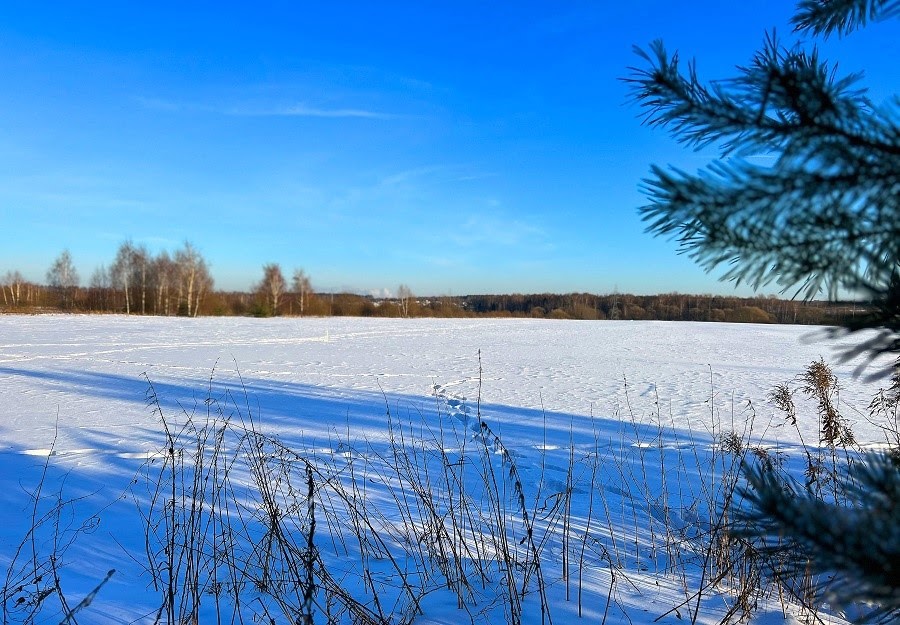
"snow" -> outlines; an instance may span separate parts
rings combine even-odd
[[[765,398],[776,384],[790,381],[813,360],[833,362],[839,341],[822,339],[822,327],[656,322],[585,322],[540,320],[147,318],[116,316],[0,316],[0,510],[0,573],[58,549],[61,580],[71,609],[116,570],[77,615],[84,623],[153,622],[161,601],[141,563],[146,560],[145,536],[138,510],[147,510],[147,484],[167,456],[159,412],[176,425],[216,407],[253,424],[299,454],[339,471],[358,461],[366,480],[366,506],[378,505],[378,522],[396,527],[425,521],[406,518],[397,505],[408,485],[384,471],[398,433],[420,441],[422,467],[469,463],[476,447],[489,445],[506,474],[519,477],[545,558],[545,590],[554,623],[578,619],[575,576],[562,581],[562,553],[581,563],[582,615],[586,622],[630,623],[673,622],[688,615],[698,600],[686,601],[700,584],[699,568],[687,566],[672,574],[672,553],[663,558],[654,548],[657,532],[679,530],[687,537],[703,525],[703,511],[687,504],[703,500],[706,472],[722,435],[732,430],[757,444],[791,453],[799,439],[817,441],[817,423],[809,411],[797,430],[788,427]],[[475,607],[458,608],[456,595],[434,583],[421,600],[417,623],[500,622],[511,619],[500,568],[470,597]],[[880,432],[862,413],[879,384],[852,377],[854,363],[833,366],[841,383],[840,406],[863,445],[882,443]],[[360,551],[329,549],[322,529],[317,549],[369,606],[379,593],[391,599],[390,566],[372,564],[377,579],[369,589],[360,579]],[[721,589],[702,594],[698,622],[717,623],[733,600]],[[562,515],[541,517],[539,499],[571,492],[568,533],[559,531]],[[540,594],[532,589],[523,603],[522,623],[541,623]],[[756,617],[761,624],[784,620],[780,602],[769,597]],[[59,502],[73,500],[55,520],[28,536],[35,519]],[[41,606],[36,622],[58,622],[65,611],[49,598]],[[397,542],[395,555],[409,571],[422,564]],[[201,622],[216,622],[211,600],[204,599]],[[688,559],[686,543],[670,540],[665,544]],[[514,480],[499,477],[503,490],[512,492]],[[475,473],[469,477],[473,493],[482,488]],[[65,551],[53,538],[75,539]],[[12,610],[6,616],[14,623],[25,612]],[[616,569],[609,560],[613,549],[619,550]]]

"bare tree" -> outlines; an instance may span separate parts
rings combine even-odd
[[[49,286],[60,292],[62,307],[68,307],[73,301],[74,290],[79,286],[80,279],[78,273],[74,266],[70,252],[68,250],[64,250],[51,266],[46,275]]]
[[[264,297],[273,316],[277,315],[279,306],[287,285],[280,267],[277,263],[270,263],[263,266],[263,279],[257,286],[257,292]]]
[[[123,291],[125,300],[125,310],[126,314],[130,314],[132,301],[131,294],[131,287],[134,270],[135,249],[131,241],[125,241],[120,245],[113,263],[110,269],[110,275],[112,286]]]
[[[21,290],[25,281],[21,273],[17,271],[8,271],[4,276],[2,284],[0,284],[0,289],[3,293],[4,305],[18,306],[21,301]]]
[[[133,248],[131,261],[133,275],[132,282],[139,289],[141,314],[146,315],[147,292],[149,273],[152,261],[150,253],[144,245]]]
[[[175,253],[175,263],[177,267],[179,300],[178,309],[179,314],[184,314],[188,316],[197,316],[202,296],[208,291],[212,289],[213,281],[208,269],[206,262],[190,242],[185,242],[184,246]]]
[[[108,299],[111,282],[110,274],[105,265],[101,264],[92,274],[89,283],[89,291],[88,298],[89,306],[95,310],[106,310],[110,307]]]
[[[412,299],[413,295],[409,287],[402,283],[398,288],[397,295],[400,307],[402,317],[408,317],[409,315],[410,300]]]
[[[172,314],[171,299],[172,289],[177,280],[178,274],[176,263],[171,258],[167,252],[163,250],[152,262],[151,273],[153,285],[156,294],[155,299],[155,313],[168,316]]]
[[[294,293],[296,293],[299,299],[300,315],[302,317],[305,310],[306,301],[312,292],[310,280],[308,276],[303,269],[295,269],[292,280],[292,286]]]
[[[201,259],[202,263],[198,269],[197,284],[197,288],[195,292],[195,302],[192,315],[196,317],[199,313],[202,297],[213,290],[214,286],[214,282],[205,260]]]

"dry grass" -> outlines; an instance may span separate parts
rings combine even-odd
[[[265,433],[256,421],[247,396],[214,395],[212,378],[202,410],[166,414],[150,379],[147,398],[166,438],[162,453],[146,462],[131,490],[145,551],[138,560],[159,601],[151,620],[161,623],[345,623],[412,624],[431,593],[451,593],[462,618],[474,623],[503,617],[509,625],[521,624],[526,606],[549,625],[555,615],[549,592],[562,586],[565,602],[576,601],[580,617],[589,579],[606,583],[601,623],[614,616],[630,619],[621,588],[636,588],[648,579],[666,580],[680,588],[683,598],[657,617],[673,614],[694,624],[715,596],[723,622],[747,620],[763,600],[798,605],[813,622],[820,608],[817,579],[785,567],[783,561],[743,533],[734,532],[734,512],[741,507],[742,464],[760,463],[787,476],[792,469],[784,454],[753,439],[756,411],[752,404],[719,415],[710,381],[710,431],[679,430],[657,401],[651,413],[642,416],[633,408],[627,387],[616,436],[595,429],[590,447],[578,446],[571,435],[563,483],[550,483],[543,460],[527,480],[515,454],[481,414],[480,390],[471,422],[449,419],[442,398],[436,397],[436,420],[412,411],[402,415],[384,398],[387,443],[335,433],[329,451],[301,449]],[[64,594],[59,567],[68,548],[90,526],[59,523],[70,503],[61,492],[47,493],[43,477],[33,497],[32,527],[12,557],[3,586],[3,623],[38,622],[43,610],[55,610],[73,623],[113,573],[76,604]],[[806,488],[828,501],[845,502],[839,477],[860,451],[839,406],[837,380],[824,362],[813,362],[793,383],[777,386],[769,400],[793,428],[804,418],[819,419],[820,441],[802,443]],[[870,405],[868,415],[883,422],[886,439],[897,450],[898,382]],[[42,527],[55,537],[49,548],[34,538]]]

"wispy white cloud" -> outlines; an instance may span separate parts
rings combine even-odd
[[[396,119],[399,115],[377,111],[353,108],[329,108],[313,107],[303,104],[289,106],[265,109],[239,108],[222,111],[226,114],[234,115],[259,116],[302,117],[327,118],[352,118],[375,119]]]
[[[424,166],[405,170],[383,177],[379,182],[378,186],[383,187],[392,187],[431,175],[449,170],[451,166],[439,165],[434,165],[430,166]]]
[[[134,96],[135,101],[143,107],[147,109],[160,111],[175,112],[182,109],[183,105],[177,102],[163,98],[142,96]]]
[[[467,263],[465,258],[450,256],[420,255],[419,257],[422,263],[436,267],[443,268],[449,268],[458,267]]]
[[[287,117],[330,118],[334,119],[351,118],[381,120],[396,119],[403,116],[397,114],[361,108],[338,107],[332,108],[309,105],[305,103],[286,105],[259,105],[255,104],[215,105],[193,102],[184,102],[157,97],[135,96],[135,101],[143,107],[152,110],[168,112],[188,111],[193,112],[204,112],[232,116],[261,117]]]
[[[546,233],[542,228],[518,219],[487,215],[471,215],[463,222],[449,229],[445,236],[451,241],[460,247],[485,246],[515,246],[544,244],[546,237]]]
[[[499,176],[499,174],[492,172],[486,172],[482,173],[478,173],[465,175],[462,175],[454,179],[454,181],[459,182],[464,182],[481,180],[491,178],[495,178]]]
[[[431,165],[418,167],[400,171],[383,177],[378,184],[382,187],[390,187],[416,180],[422,180],[432,183],[450,183],[476,181],[497,177],[498,174],[491,172],[482,172],[472,171],[470,166],[465,164],[444,164],[440,165]]]

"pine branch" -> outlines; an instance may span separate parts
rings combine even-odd
[[[797,12],[792,21],[797,31],[810,31],[816,35],[829,36],[834,33],[843,36],[865,26],[868,21],[878,21],[900,16],[900,2],[893,0],[801,0],[798,5]]]
[[[783,481],[771,467],[761,465],[744,467],[747,485],[740,490],[749,507],[739,511],[737,525],[739,535],[762,538],[764,552],[781,560],[788,574],[799,574],[809,567],[814,574],[826,576],[834,581],[817,589],[822,598],[843,606],[869,603],[875,606],[866,620],[887,622],[900,617],[900,460],[887,454],[868,454],[856,463],[845,483],[849,500],[847,506],[824,502],[795,484]]]
[[[820,59],[817,51],[780,47],[773,33],[747,67],[741,67],[733,80],[701,83],[693,61],[682,72],[677,53],[670,56],[661,41],[654,41],[647,50],[635,50],[649,66],[632,69],[626,81],[645,125],[667,128],[676,140],[697,150],[717,144],[723,159],[694,174],[654,166],[642,186],[651,201],[640,209],[648,231],[678,240],[681,250],[709,271],[726,266],[722,279],[759,288],[776,283],[782,292],[808,299],[824,295],[832,299],[852,293],[869,297],[876,313],[865,317],[865,326],[847,326],[851,332],[864,327],[887,330],[876,342],[864,341],[868,358],[885,352],[900,353],[897,288],[894,282],[900,249],[900,99],[876,108],[858,86],[861,74],[838,76],[833,66]],[[837,14],[859,3],[818,1],[807,3]],[[883,17],[896,3],[879,2],[873,11]],[[855,24],[859,17],[844,17]]]
[[[694,62],[689,63],[686,74],[680,71],[678,53],[669,56],[661,40],[652,42],[648,52],[636,47],[635,52],[649,63],[649,68],[630,68],[631,75],[623,80],[630,85],[630,99],[643,109],[641,116],[647,126],[668,128],[677,140],[697,150],[719,143],[724,155],[787,150],[797,154],[812,154],[820,144],[842,145],[888,156],[900,156],[896,126],[881,112],[876,114],[864,91],[856,88],[860,73],[837,78],[834,69],[820,59],[815,49],[810,53],[781,47],[773,34],[749,66],[739,68],[739,77],[704,85],[699,79]]]

